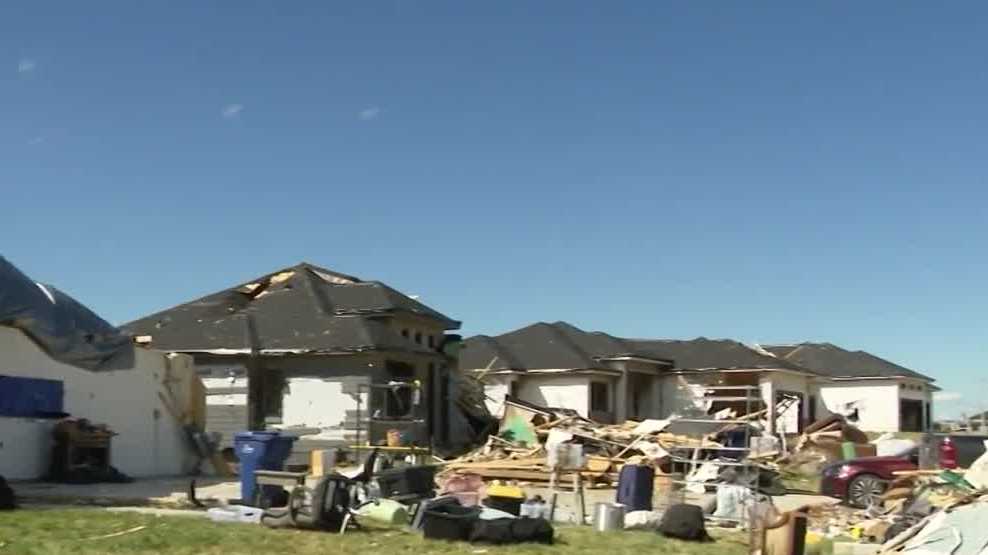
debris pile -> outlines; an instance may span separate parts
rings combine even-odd
[[[856,457],[872,456],[876,455],[874,445],[869,443],[868,437],[862,431],[850,424],[841,416],[836,414],[808,425],[790,453],[777,459],[776,462],[792,474],[807,475],[819,475],[823,468],[835,462]]]
[[[542,407],[510,397],[506,402],[498,433],[489,437],[483,446],[459,458],[445,462],[442,474],[444,479],[454,476],[473,475],[484,479],[536,485],[550,484],[554,478],[568,482],[579,473],[584,485],[591,488],[616,488],[620,469],[627,464],[653,466],[661,475],[685,474],[692,490],[703,494],[709,482],[725,482],[725,468],[717,463],[737,461],[742,458],[743,437],[739,444],[738,424],[717,421],[661,420],[628,421],[621,424],[601,424],[578,415],[575,411]],[[561,464],[553,459],[554,445],[569,444],[579,446],[582,457],[577,464]],[[760,466],[763,481],[770,485],[778,476],[770,467],[774,453],[766,451],[765,456],[751,457],[749,463]]]
[[[671,470],[676,458],[671,454],[684,450],[697,453],[694,463],[704,463],[699,453],[716,454],[725,447],[724,442],[714,440],[730,426],[713,422],[714,426],[696,433],[688,433],[673,420],[628,421],[621,424],[608,425],[595,422],[567,409],[551,409],[508,398],[498,434],[490,436],[485,445],[463,456],[445,463],[443,474],[472,474],[488,480],[501,480],[526,483],[549,483],[554,469],[560,471],[559,478],[568,479],[579,470],[587,487],[611,487],[616,485],[619,470],[625,464],[648,464],[662,470]],[[570,443],[582,446],[583,464],[578,468],[555,464],[550,459],[551,446],[559,443]],[[718,478],[715,469],[710,479]]]
[[[988,468],[988,454],[982,454],[967,471],[961,472],[945,469],[902,470],[893,472],[894,478],[876,503],[865,509],[856,509],[838,504],[813,506],[806,510],[808,518],[807,537],[826,537],[835,540],[834,553],[843,552],[847,548],[869,549],[868,553],[903,553],[915,555],[988,553],[988,528],[981,523],[988,518],[988,484],[984,480],[984,469]]]

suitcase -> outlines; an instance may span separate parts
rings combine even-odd
[[[651,511],[654,485],[654,470],[651,466],[639,465],[624,465],[620,471],[618,487],[616,495],[616,502],[620,504],[625,505],[627,512],[636,511]]]
[[[663,515],[658,531],[663,536],[692,541],[712,541],[705,528],[704,515],[702,509],[698,506],[687,504],[677,504],[669,507]]]
[[[481,520],[476,523],[468,539],[472,542],[500,545],[506,545],[522,543],[530,543],[553,544],[554,531],[551,525],[547,520],[540,518],[503,518],[490,520]]]
[[[449,504],[425,510],[422,521],[422,529],[425,538],[452,541],[467,541],[470,537],[474,527],[479,520],[480,509],[473,507],[464,507],[454,504]]]

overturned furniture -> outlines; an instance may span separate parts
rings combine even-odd
[[[111,464],[111,446],[114,433],[106,425],[94,425],[83,419],[63,419],[55,425],[52,433],[54,442],[48,479],[52,481],[71,483],[114,482],[128,482],[129,478],[119,473]]]

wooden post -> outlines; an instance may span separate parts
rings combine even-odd
[[[553,523],[558,497],[557,489],[559,476],[559,470],[558,466],[554,466],[551,471],[550,476],[550,488],[551,496],[549,516],[549,521]]]
[[[585,500],[582,473],[578,468],[574,475],[574,492],[576,499],[576,504],[578,508],[578,525],[582,526],[586,524],[586,519]]]

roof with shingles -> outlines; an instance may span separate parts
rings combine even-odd
[[[935,379],[872,354],[865,351],[851,351],[830,343],[815,343],[807,342],[793,345],[768,345],[763,348],[781,358],[812,370],[822,375],[833,378],[880,378],[903,377],[919,379],[931,382]]]
[[[461,324],[380,282],[363,280],[306,263],[302,263],[145,317],[122,326],[124,330],[134,335],[150,335],[155,348],[180,351],[203,351],[225,349],[288,350],[325,353],[382,350],[434,352],[397,332],[384,316],[400,313],[412,314],[436,321],[445,329],[457,329]]]
[[[689,340],[651,340],[622,338],[601,332],[589,332],[565,322],[546,323],[540,322],[497,336],[478,335],[467,339],[460,354],[460,368],[472,370],[486,369],[499,370],[571,369],[600,368],[600,358],[630,356],[670,362],[674,370],[779,369],[813,373],[795,364],[758,351],[737,341],[700,338]]]

